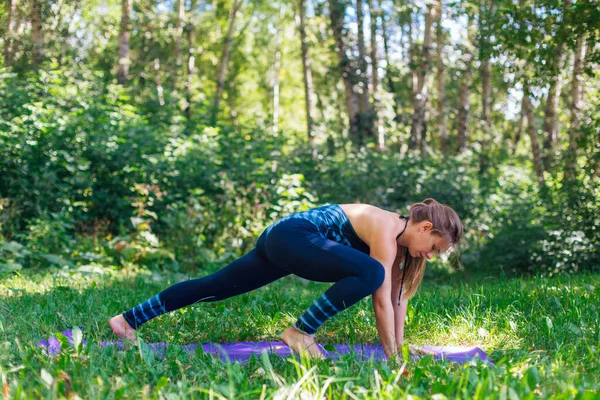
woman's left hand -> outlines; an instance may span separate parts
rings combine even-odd
[[[411,353],[411,354],[418,355],[427,355],[427,354],[431,355],[435,355],[435,352],[418,347],[413,345],[410,345],[408,346]]]

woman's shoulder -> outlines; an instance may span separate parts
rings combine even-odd
[[[398,219],[399,214],[392,212],[386,210],[377,206],[365,203],[346,203],[344,204],[338,204],[347,214],[351,213],[355,215],[359,215],[364,216],[371,219],[376,219],[380,217],[387,218],[391,216],[396,216]]]
[[[399,214],[391,212],[373,205],[364,203],[348,203],[346,204],[339,204],[346,214],[356,232],[361,239],[369,245],[373,239],[379,239],[379,235],[385,232],[391,231],[395,231],[399,229],[398,223],[400,223]]]

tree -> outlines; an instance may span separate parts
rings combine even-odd
[[[464,70],[459,94],[458,117],[457,151],[462,152],[466,150],[466,146],[468,133],[468,122],[470,106],[470,89],[472,82],[471,82],[473,54],[473,48],[471,39],[473,28],[473,17],[469,17],[469,21],[467,25],[467,39],[463,49],[462,56],[464,64]]]
[[[530,140],[532,148],[532,155],[537,181],[540,188],[544,188],[545,185],[543,164],[541,156],[539,142],[537,136],[537,132],[535,119],[532,105],[530,99],[531,94],[529,88],[528,77],[526,76],[524,80],[523,91],[523,107],[525,115],[527,119],[527,130]]]
[[[558,137],[558,116],[557,112],[562,88],[562,69],[564,64],[565,54],[564,48],[565,48],[564,38],[566,25],[565,18],[571,7],[571,0],[565,0],[562,12],[562,20],[557,31],[557,43],[553,52],[553,58],[549,60],[550,70],[550,84],[545,108],[544,127],[545,136],[543,141],[544,155],[543,153],[544,169],[549,172],[553,158],[554,147]]]
[[[490,34],[490,24],[488,20],[493,12],[493,5],[486,0],[482,0],[480,4],[479,17],[479,53],[481,84],[482,84],[481,97],[482,110],[481,115],[481,131],[480,162],[480,172],[482,173],[487,170],[490,160],[490,146],[492,142],[493,129],[491,117],[492,99],[492,76],[490,60],[491,53]]]
[[[447,117],[445,106],[446,97],[445,90],[445,70],[443,60],[443,51],[445,35],[442,25],[442,0],[438,4],[436,31],[436,64],[437,98],[437,112],[438,134],[440,142],[440,148],[443,153],[446,153],[448,149],[448,138],[446,125]]]
[[[313,97],[313,87],[311,67],[311,60],[308,48],[306,29],[306,0],[298,0],[299,11],[298,9],[297,21],[299,29],[301,42],[302,61],[305,98],[305,107],[307,123],[307,136],[308,142],[312,142],[314,138],[313,126],[314,122]]]
[[[121,0],[121,18],[119,35],[118,64],[117,83],[123,85],[127,82],[130,61],[129,57],[130,43],[130,27],[129,27],[132,4],[132,0]]]
[[[343,16],[345,11],[345,7],[341,5],[335,0],[329,0],[331,25],[336,46],[336,51],[338,55],[338,64],[340,68],[344,85],[345,95],[346,111],[349,119],[350,133],[351,140],[357,145],[362,144],[362,137],[359,126],[359,112],[358,97],[353,89],[355,77],[351,62],[347,55],[346,48],[343,39]]]
[[[186,104],[184,112],[189,125],[192,119],[192,86],[193,78],[196,73],[195,63],[196,61],[195,54],[196,50],[195,41],[195,14],[199,0],[191,0],[189,13],[188,14],[188,23],[186,23],[188,47],[187,70],[186,89],[185,87],[186,95]]]
[[[370,100],[367,69],[366,50],[364,38],[364,29],[363,6],[362,0],[357,0],[357,14],[358,36],[358,51],[359,55],[358,60],[358,78],[359,76],[358,89],[359,108],[360,116],[359,115],[361,135],[372,138],[373,134],[373,126],[372,121]]]
[[[377,145],[379,149],[383,149],[385,146],[385,139],[382,119],[380,115],[380,91],[379,70],[377,51],[377,27],[380,11],[378,7],[377,0],[368,0],[368,4],[370,12],[371,20],[370,24],[371,28],[371,51],[370,55],[372,68],[372,83],[371,85],[373,93],[373,109],[372,113],[373,117],[373,124],[376,129],[377,135]]]
[[[12,65],[13,49],[12,51],[13,29],[13,17],[15,10],[15,0],[8,0],[7,9],[7,15],[6,28],[4,42],[5,43],[4,48],[4,64],[6,68],[10,67]]]
[[[175,5],[176,21],[175,30],[174,53],[174,58],[176,62],[176,67],[177,73],[182,63],[181,54],[181,45],[183,37],[183,25],[182,27],[184,16],[184,0],[176,0]]]
[[[570,112],[571,116],[570,120],[569,141],[566,158],[565,173],[565,179],[572,182],[576,176],[578,150],[577,139],[578,141],[581,119],[581,111],[583,96],[583,85],[582,87],[583,78],[582,74],[586,50],[586,38],[580,35],[576,40],[574,55],[573,70],[571,85],[571,97]]]
[[[421,153],[423,153],[425,142],[426,144],[425,131],[427,122],[426,117],[426,109],[428,101],[428,89],[426,84],[431,62],[430,61],[430,53],[432,42],[432,36],[431,32],[437,9],[433,1],[426,6],[425,17],[424,38],[420,56],[420,61],[416,73],[417,79],[413,102],[413,116],[409,146],[409,149],[415,149],[420,142]]]
[[[35,66],[39,65],[41,61],[44,54],[43,36],[41,14],[41,5],[38,0],[31,0],[31,16],[32,32],[31,34],[33,46],[33,62]]]
[[[219,104],[221,100],[224,87],[226,71],[232,43],[233,39],[233,34],[235,30],[235,22],[236,16],[242,4],[242,0],[234,0],[234,4],[230,11],[229,26],[227,36],[225,40],[224,45],[219,64],[219,70],[217,82],[217,91],[214,98],[211,115],[211,124],[216,125],[219,109]]]

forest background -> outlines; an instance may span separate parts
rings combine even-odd
[[[327,203],[365,202],[406,215],[409,205],[429,197],[455,208],[465,225],[465,235],[460,247],[429,262],[426,279],[461,280],[469,277],[556,276],[585,272],[595,274],[600,268],[600,174],[600,7],[596,1],[548,0],[499,1],[301,0],[277,1],[245,0],[4,0],[0,7],[0,272],[6,278],[44,269],[90,273],[104,269],[142,269],[195,276],[222,266],[252,249],[258,236],[269,224],[286,215]]]
[[[363,202],[404,213],[410,204],[430,197],[455,208],[466,225],[465,241],[449,265],[503,272],[571,272],[598,267],[600,127],[599,59],[600,11],[596,2],[522,1],[393,2],[291,1],[68,1],[6,0],[0,10],[3,63],[0,82],[0,236],[3,240],[2,270],[52,263],[92,264],[113,259],[189,271],[208,263],[233,258],[249,250],[265,227],[282,216],[325,203]],[[71,242],[91,237],[102,250],[81,251]],[[113,250],[121,240],[129,244],[119,255]]]

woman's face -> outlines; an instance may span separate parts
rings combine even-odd
[[[435,255],[445,251],[450,247],[449,243],[442,237],[431,233],[432,227],[432,223],[428,221],[424,221],[414,225],[409,245],[409,252],[412,257],[424,257],[429,260]]]

